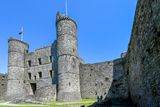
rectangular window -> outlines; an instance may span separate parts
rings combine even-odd
[[[28,66],[31,67],[31,60],[28,61]]]
[[[28,73],[28,76],[31,81],[31,73]]]
[[[36,76],[34,76],[34,80],[36,80]]]
[[[53,60],[53,57],[51,55],[50,57],[50,61],[52,64]]]
[[[49,74],[52,79],[52,70],[50,70]]]
[[[42,64],[41,59],[42,58],[38,58],[39,65],[41,65]]]
[[[42,72],[37,73],[39,74],[39,78],[42,78]]]
[[[6,79],[5,78],[5,76],[2,76],[2,80]]]
[[[25,52],[27,55],[28,51],[28,50],[26,50]]]

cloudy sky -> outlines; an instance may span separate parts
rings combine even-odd
[[[78,36],[79,52],[80,56],[84,59],[86,63],[93,63],[97,62],[113,60],[119,57],[121,53],[127,51],[127,49],[131,33],[135,11],[137,0],[68,0],[68,15],[76,21],[78,25]],[[50,45],[56,38],[55,20],[55,16],[58,10],[63,13],[65,12],[65,0],[1,0],[0,3],[0,72],[4,73],[7,72],[8,54],[8,37],[14,37],[20,39],[20,37],[18,34],[20,27],[23,26],[24,28],[24,41],[30,44],[30,51],[34,51],[36,49],[41,47]]]

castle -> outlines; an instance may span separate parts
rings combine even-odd
[[[22,41],[17,39],[11,38],[8,41],[9,46],[8,57],[8,80],[7,85],[6,98],[11,100],[19,98],[33,97],[37,100],[43,100],[50,101],[48,100],[67,101],[79,101],[83,98],[96,98],[105,95],[111,84],[113,71],[114,71],[113,66],[117,66],[117,72],[123,72],[122,63],[122,59],[119,59],[116,61],[117,65],[111,61],[107,62],[90,65],[84,64],[83,60],[79,57],[78,53],[77,34],[77,25],[75,21],[69,17],[58,13],[56,18],[57,40],[54,41],[52,45],[38,49],[34,52],[29,52],[29,45]]]
[[[160,38],[160,0],[138,0],[137,9],[136,9],[132,33],[127,52],[121,55],[121,58],[115,59],[116,60],[92,64],[85,64],[78,54],[77,35],[77,27],[76,22],[69,17],[58,14],[57,15],[56,25],[57,29],[57,40],[50,46],[38,49],[35,52],[31,53],[28,52],[29,48],[28,44],[22,41],[15,39],[9,39],[9,49],[8,80],[6,75],[0,76],[0,99],[6,98],[11,100],[21,98],[19,99],[25,98],[26,99],[31,97],[37,100],[47,101],[51,100],[64,101],[79,101],[83,98],[98,98],[99,107],[105,107],[111,104],[122,105],[126,105],[131,102],[136,106],[141,107],[160,107]]]

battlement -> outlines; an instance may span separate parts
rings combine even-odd
[[[25,45],[29,48],[29,44],[25,42],[15,38],[10,37],[8,40],[8,44],[10,41],[16,41],[21,43]]]
[[[76,22],[68,16],[66,16],[62,14],[59,12],[58,11],[56,18],[56,26],[60,21],[65,20],[71,21],[76,25],[76,29],[78,27]]]

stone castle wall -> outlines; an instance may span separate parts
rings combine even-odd
[[[102,62],[104,63],[88,64],[81,64],[80,67],[80,86],[82,98],[98,98],[96,97],[100,96],[98,97],[103,96],[108,93],[105,92],[110,89],[111,83],[113,79],[113,62]]]
[[[0,74],[0,100],[6,99],[5,98],[5,97],[7,86],[7,75],[5,74]]]
[[[125,73],[124,70],[123,63],[124,63],[123,59],[118,59],[113,61],[107,62],[105,62],[93,64],[81,64],[80,67],[80,76],[81,92],[82,98],[99,98],[97,97],[104,99],[107,97],[108,98],[128,98],[128,90],[127,85],[126,78],[124,78]]]
[[[25,56],[25,64],[26,68],[25,66],[26,76],[27,78],[26,79],[30,81],[38,83],[37,84],[37,89],[38,89],[45,86],[52,84],[52,78],[54,75],[54,71],[52,69],[52,59],[51,50],[51,46],[46,46],[48,47],[45,47],[38,49],[34,52],[32,52]],[[28,77],[29,73],[31,74],[31,78]],[[31,63],[29,66],[29,62]]]
[[[160,105],[160,71],[159,73],[160,67],[160,1],[158,0],[138,0],[138,1],[135,18],[131,38],[127,55],[126,60],[127,58],[126,69],[128,73],[129,83],[129,88],[131,96],[132,99],[134,103],[141,107],[151,107],[149,106],[155,107],[159,107]]]

